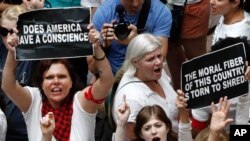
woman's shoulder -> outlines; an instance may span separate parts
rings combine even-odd
[[[128,98],[132,98],[137,99],[137,97],[141,97],[145,91],[145,88],[147,88],[142,85],[145,85],[141,82],[133,82],[129,83],[126,83],[117,89],[116,94],[117,95],[126,95],[127,100]]]
[[[123,95],[126,95],[126,99],[137,99],[143,96],[145,92],[146,88],[144,83],[138,79],[134,77],[131,77],[124,75],[120,82],[118,87],[116,91],[116,97],[121,97],[122,99]]]
[[[134,88],[132,89],[136,88],[137,84],[144,84],[142,83],[144,82],[139,79],[133,76],[127,75],[129,74],[124,73],[124,74],[121,79],[118,86],[117,90],[120,89],[122,89],[126,87],[126,88],[130,87],[128,88]]]
[[[159,79],[163,79],[170,83],[171,82],[171,78],[170,77],[164,69],[162,69],[162,77]]]
[[[245,11],[244,10],[244,15],[246,20],[249,25],[250,23],[250,13],[249,13]]]
[[[36,94],[40,94],[40,92],[39,88],[35,87],[27,86],[23,87],[28,90],[31,95]]]
[[[32,100],[32,104],[35,103],[36,103],[42,99],[42,96],[40,91],[39,88],[35,87],[26,86],[23,88],[27,89],[27,90],[31,96]]]

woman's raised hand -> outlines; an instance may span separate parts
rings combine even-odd
[[[117,126],[125,127],[124,126],[126,125],[128,118],[130,114],[130,108],[126,101],[126,97],[124,94],[123,98],[123,102],[122,104],[116,112],[117,118]]]
[[[177,90],[177,96],[178,94],[176,101],[176,106],[178,107],[180,116],[180,121],[183,123],[188,123],[190,122],[189,117],[190,110],[186,109],[187,105],[187,100],[184,96],[184,92],[181,90]]]
[[[233,121],[233,119],[227,118],[227,115],[230,108],[230,103],[227,99],[227,97],[223,97],[225,98],[220,98],[217,110],[216,109],[216,108],[213,102],[211,103],[212,119],[211,117],[210,129],[211,131],[218,132],[224,129],[224,128],[228,123]]]
[[[40,127],[43,134],[44,135],[52,135],[55,127],[55,121],[54,116],[52,112],[48,112],[40,121]]]
[[[89,38],[89,42],[93,44],[95,48],[98,47],[100,47],[100,33],[95,29],[93,24],[91,24],[93,23],[89,24],[87,28],[89,29],[88,38]]]
[[[8,50],[8,51],[13,52],[14,52],[15,48],[18,44],[18,35],[17,37],[18,30],[15,28],[11,29],[13,30],[13,33],[8,33],[6,37],[3,37],[3,41],[5,45]]]

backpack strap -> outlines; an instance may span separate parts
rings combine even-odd
[[[144,0],[144,2],[141,10],[139,16],[137,23],[137,30],[138,34],[143,33],[141,32],[146,31],[144,29],[148,16],[149,11],[151,6],[151,0]]]

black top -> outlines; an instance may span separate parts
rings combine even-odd
[[[21,4],[22,2],[22,0],[1,0],[0,1],[1,2],[5,1],[4,2],[4,3],[13,4]]]

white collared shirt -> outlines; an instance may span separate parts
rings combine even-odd
[[[126,72],[122,78],[117,90],[118,90],[114,99],[114,105],[112,111],[113,116],[115,123],[116,121],[116,115],[114,114],[122,103],[123,101],[123,95],[126,95],[126,99],[130,107],[131,112],[129,117],[128,122],[135,122],[136,117],[138,113],[144,106],[153,105],[158,105],[162,107],[166,113],[169,119],[171,120],[173,128],[172,128],[177,134],[178,130],[178,108],[177,108],[175,103],[177,94],[176,93],[170,84],[170,79],[167,75],[163,69],[161,78],[158,81],[162,88],[165,94],[165,99],[161,97],[150,89],[145,83],[136,82],[128,84],[122,88],[121,87],[125,84],[132,81],[140,81],[139,79],[134,77],[133,78],[129,77]]]

